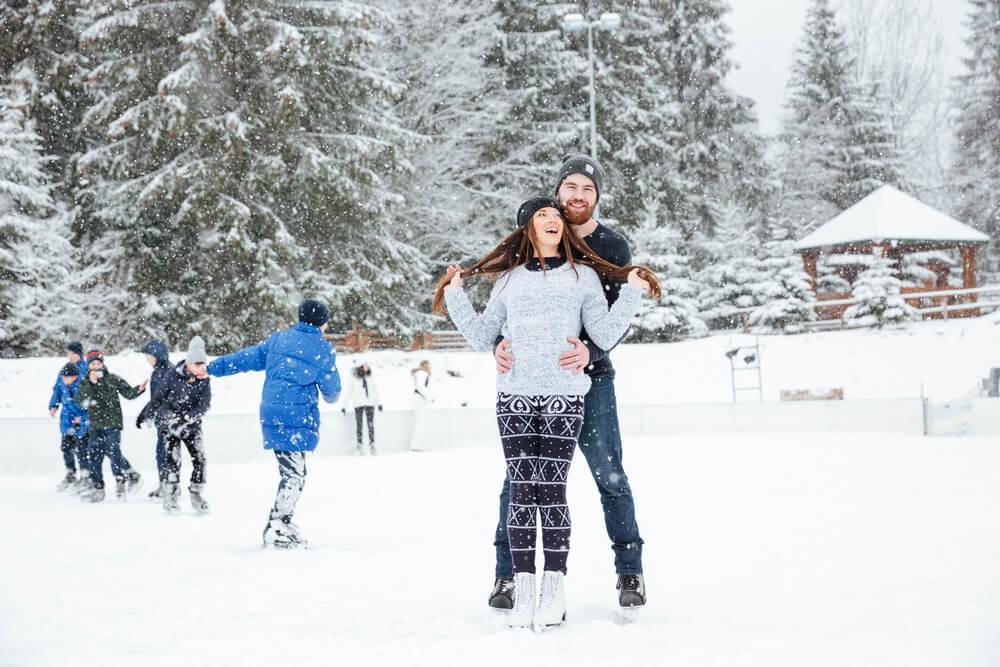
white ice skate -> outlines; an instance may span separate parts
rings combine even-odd
[[[203,484],[192,484],[189,488],[189,494],[192,507],[197,514],[206,514],[209,510],[209,505],[202,495],[203,488]]]
[[[271,546],[280,549],[303,549],[308,548],[308,542],[304,539],[298,526],[287,519],[270,519],[263,533],[263,547]]]
[[[563,623],[566,617],[565,582],[563,573],[556,571],[545,571],[541,581],[538,608],[535,615],[535,625],[540,629],[557,626]]]
[[[164,511],[170,514],[176,514],[180,512],[180,508],[179,501],[180,491],[177,484],[164,483],[161,488],[163,507]]]
[[[56,488],[57,492],[61,492],[65,491],[73,485],[74,485],[76,481],[76,477],[74,471],[68,471],[64,479],[59,482]]]
[[[536,601],[535,590],[535,573],[516,573],[514,579],[514,606],[507,616],[507,623],[510,628],[523,627],[532,628],[534,623]]]

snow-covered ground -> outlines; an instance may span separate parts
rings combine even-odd
[[[210,516],[169,516],[141,498],[92,506],[53,491],[61,473],[55,425],[44,410],[59,359],[0,360],[0,448],[50,448],[51,474],[14,474],[0,469],[0,502],[6,510],[0,572],[0,665],[354,665],[573,665],[652,664],[740,666],[992,666],[1000,664],[1000,534],[993,527],[1000,502],[1000,442],[995,438],[935,438],[878,434],[730,434],[625,438],[626,465],[636,494],[650,601],[637,624],[621,625],[615,613],[614,572],[596,491],[582,458],[573,467],[569,488],[574,530],[568,589],[570,611],[566,627],[540,635],[505,629],[484,603],[492,581],[492,537],[503,465],[498,445],[374,457],[314,457],[298,517],[314,548],[301,554],[260,550],[260,532],[277,483],[274,461],[252,441],[247,463],[214,463],[208,441]],[[780,389],[843,387],[848,399],[928,396],[946,398],[968,392],[1000,359],[993,317],[967,321],[919,324],[904,330],[761,337],[765,398],[774,399]],[[726,348],[743,337],[720,336],[674,345],[626,345],[615,352],[620,403],[725,402],[731,396]],[[385,353],[363,355],[380,377],[387,410],[408,409],[410,367],[426,355],[434,362],[438,409],[491,404],[492,359],[479,353]],[[213,380],[214,414],[254,434],[260,374]],[[124,449],[152,479],[150,433],[126,428]],[[141,354],[131,353],[109,359],[110,368],[136,383],[149,374]],[[351,443],[326,432],[320,448],[347,450]],[[126,414],[135,414],[143,401],[126,403]],[[325,425],[341,416],[326,406]],[[359,356],[343,355],[340,363],[347,369]]]
[[[575,524],[568,582],[569,617],[565,627],[539,635],[505,629],[484,604],[492,579],[492,535],[502,463],[499,452],[479,449],[366,458],[314,459],[298,519],[314,545],[307,553],[262,551],[257,542],[277,479],[273,464],[262,452],[259,462],[210,467],[210,516],[166,516],[158,506],[139,499],[92,506],[53,492],[54,476],[6,477],[0,487],[0,502],[6,509],[0,589],[0,664],[20,667],[125,664],[149,666],[242,665],[581,665],[858,666],[993,666],[1000,662],[1000,534],[994,528],[1000,497],[1000,448],[987,439],[940,439],[857,435],[848,439],[829,436],[705,437],[631,440],[626,455],[644,539],[649,605],[634,625],[616,623],[613,567],[595,489],[580,459],[571,472],[570,499]]]

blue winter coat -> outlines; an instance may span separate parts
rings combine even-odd
[[[60,432],[64,435],[68,433],[73,433],[79,438],[87,432],[87,412],[75,400],[81,379],[86,376],[88,371],[86,362],[81,360],[76,363],[80,374],[72,385],[66,385],[63,381],[61,375],[57,375],[49,401],[49,409],[58,408],[61,404],[63,408],[60,417]],[[73,424],[73,419],[77,416],[81,417],[81,423],[77,425]]]
[[[260,409],[260,416],[265,448],[280,451],[313,451],[318,444],[320,423],[317,389],[327,403],[336,402],[341,390],[341,382],[336,366],[336,357],[334,347],[323,338],[319,328],[300,322],[293,328],[276,332],[262,343],[216,359],[208,365],[209,374],[216,376],[226,376],[242,372],[266,370],[266,374]]]
[[[89,426],[87,411],[80,406],[76,399],[82,377],[78,377],[72,384],[66,385],[59,377],[58,386],[53,389],[59,389],[59,399],[57,404],[62,406],[60,417],[60,432],[64,435],[72,435],[79,438],[86,434]],[[76,417],[80,418],[80,423],[73,423]]]

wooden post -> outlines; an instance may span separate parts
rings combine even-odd
[[[977,268],[976,245],[962,245],[961,251],[963,270],[963,288],[969,289],[977,287]],[[971,309],[966,316],[978,317],[981,312],[977,309]],[[977,298],[976,294],[967,295],[968,302],[976,302]]]
[[[805,271],[810,277],[810,286],[815,294],[817,290],[817,267],[818,251],[807,251],[802,253],[803,266]]]

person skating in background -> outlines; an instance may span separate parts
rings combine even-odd
[[[416,368],[410,369],[414,387],[413,394],[413,413],[410,444],[410,451],[424,451],[428,446],[425,441],[426,423],[428,406],[432,399],[431,395],[432,387],[431,381],[432,371],[430,361],[425,359],[420,362]]]
[[[151,400],[137,418],[136,426],[141,428],[144,421],[155,419],[159,440],[164,441],[166,475],[161,486],[161,492],[164,510],[171,513],[179,512],[181,453],[182,444],[190,455],[193,469],[190,480],[189,491],[192,507],[198,513],[208,512],[209,506],[203,497],[206,461],[202,436],[202,419],[211,405],[211,391],[204,340],[196,335],[190,341],[185,359],[170,369],[168,374],[161,378],[157,388],[151,391]]]
[[[356,422],[357,454],[363,454],[363,434],[364,420],[367,419],[368,440],[371,454],[376,455],[374,423],[375,409],[382,411],[382,405],[380,401],[377,384],[372,375],[370,366],[366,363],[361,363],[351,371],[345,393],[346,405],[342,410],[345,414],[348,407],[354,411]]]
[[[143,348],[147,361],[153,368],[149,383],[149,392],[151,398],[156,395],[161,386],[168,380],[173,371],[169,358],[169,354],[166,344],[160,340],[150,340]],[[160,501],[163,487],[166,481],[168,469],[167,465],[165,444],[161,430],[157,428],[156,450],[155,454],[158,477],[158,486],[149,493],[149,499]],[[140,413],[141,420],[145,422],[150,415],[146,414],[149,409],[148,403]]]
[[[585,397],[584,423],[579,442],[580,451],[584,455],[600,494],[606,528],[614,555],[619,603],[622,608],[640,607],[646,604],[646,589],[643,575],[642,554],[643,541],[639,533],[632,490],[622,462],[622,442],[618,419],[614,380],[616,374],[607,351],[589,341],[586,331],[570,337],[574,347],[560,356],[560,365],[566,371],[576,373],[584,372],[592,379],[591,387]],[[631,252],[626,238],[592,218],[601,194],[604,190],[604,173],[599,163],[587,156],[577,155],[565,159],[557,176],[555,188],[558,202],[573,235],[587,244],[597,258],[622,266],[631,263]],[[496,562],[494,587],[488,603],[493,608],[510,608],[513,603],[510,593],[513,589],[513,565],[505,524],[506,509],[510,492],[509,480],[504,480],[500,496],[500,516],[495,533]],[[517,373],[517,366],[506,339],[495,350],[498,373]],[[601,275],[601,279],[608,304],[613,304],[619,295],[620,283]]]
[[[577,335],[584,325],[597,346],[612,348],[626,333],[644,290],[660,296],[660,285],[648,267],[616,266],[596,257],[594,251],[569,231],[554,199],[537,196],[524,202],[517,211],[517,229],[467,271],[453,265],[439,282],[432,302],[437,313],[446,301],[448,314],[474,350],[491,350],[499,333],[506,330],[519,361],[512,373],[497,375],[497,420],[511,490],[505,520],[514,574],[514,604],[507,621],[512,627],[556,625],[565,620],[566,608],[564,581],[570,545],[571,522],[566,496],[568,473],[584,420],[584,397],[592,385],[589,376],[564,372],[558,362],[567,345],[567,338]],[[477,315],[462,287],[464,276],[492,276],[496,281],[484,313]],[[536,608],[535,587],[536,522],[541,519],[544,569]],[[599,275],[628,283],[610,310]]]
[[[138,491],[142,483],[141,475],[135,470],[121,452],[121,434],[123,422],[119,395],[131,401],[145,393],[148,379],[136,386],[131,386],[122,378],[106,371],[103,353],[97,350],[90,350],[86,356],[88,373],[81,383],[77,399],[87,411],[89,419],[89,448],[91,490],[82,494],[82,499],[89,502],[102,502],[105,498],[103,471],[103,463],[106,456],[110,459],[111,469],[116,481],[116,496],[121,499],[127,493],[132,494]]]
[[[57,486],[57,491],[63,491],[79,482],[83,484],[87,482],[89,476],[87,446],[87,438],[88,422],[87,413],[77,401],[81,372],[77,363],[69,362],[64,365],[60,372],[59,382],[56,386],[50,405],[50,412],[61,406],[60,422],[61,449],[67,473],[64,478]],[[79,477],[76,473],[79,466]]]
[[[86,363],[83,359],[83,345],[78,341],[72,341],[66,345],[67,363],[75,365],[78,369],[78,377],[86,376],[87,368]],[[52,418],[57,415],[65,390],[61,367],[52,388],[49,404],[49,411]],[[79,492],[89,487],[89,467],[85,463],[73,486],[72,492]],[[83,449],[78,449],[78,454],[83,453],[86,457],[86,440],[83,440]],[[65,432],[60,422],[60,433],[61,439]],[[60,447],[65,444],[61,440]]]
[[[323,338],[322,329],[330,317],[327,307],[319,301],[307,298],[298,306],[298,323],[294,328],[279,330],[261,343],[216,359],[208,365],[209,375],[225,376],[248,371],[266,371],[260,407],[260,419],[265,449],[274,451],[281,479],[276,497],[263,533],[264,546],[271,545],[281,548],[305,547],[307,543],[298,527],[292,521],[296,505],[302,493],[306,477],[306,453],[315,450],[318,443],[320,422],[317,392],[329,403],[334,403],[340,395],[341,385],[333,345]]]

